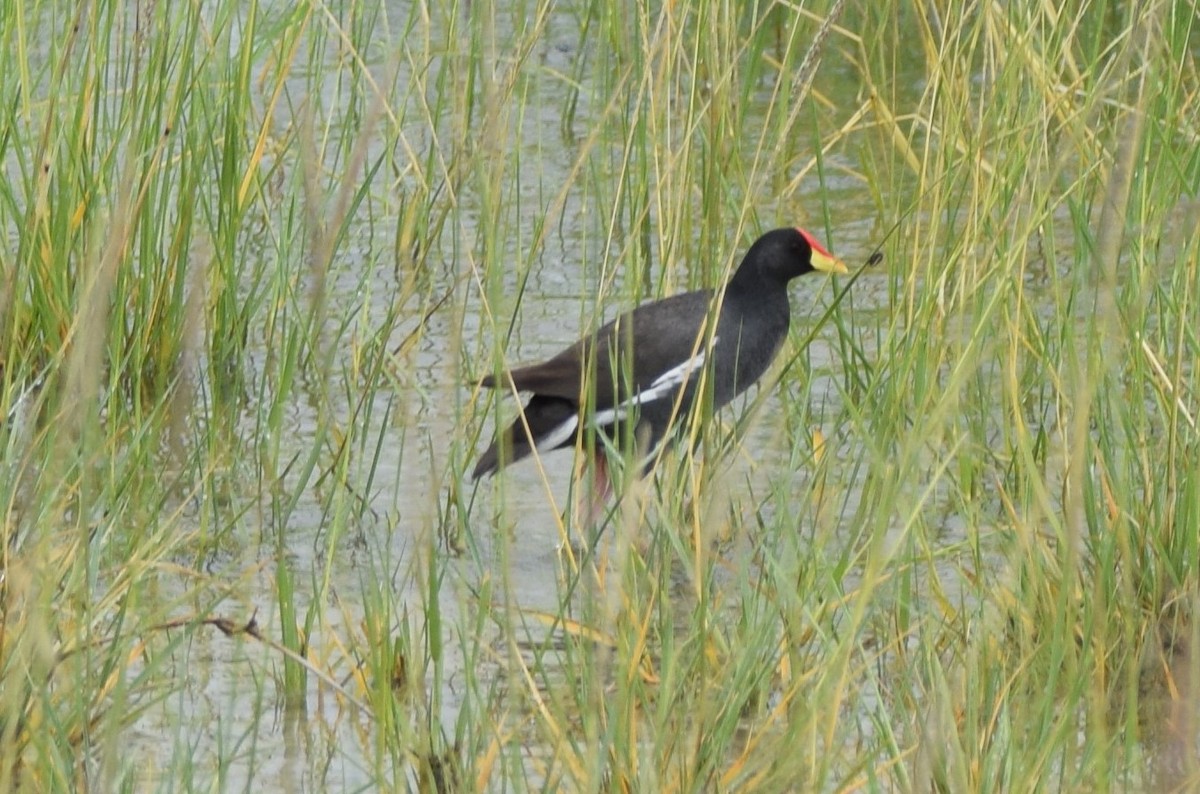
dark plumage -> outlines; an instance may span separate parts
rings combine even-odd
[[[589,425],[618,443],[632,432],[643,455],[653,450],[673,423],[689,414],[705,373],[715,411],[762,377],[787,335],[790,313],[786,286],[791,279],[812,271],[846,272],[846,268],[808,233],[799,229],[778,229],[765,234],[754,243],[719,297],[712,289],[691,292],[644,304],[611,322],[545,362],[511,370],[500,385],[533,394],[522,413],[482,454],[472,474],[476,479],[530,455],[535,447],[541,452],[572,446]],[[605,491],[608,487],[602,452],[597,454]],[[496,380],[490,375],[481,380],[482,387],[496,388]],[[717,326],[710,332],[708,322],[715,316]],[[623,423],[637,422],[631,429]]]

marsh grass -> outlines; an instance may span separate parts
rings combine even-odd
[[[0,790],[247,788],[860,791],[1189,790],[1199,784],[1197,576],[1200,479],[1196,392],[1199,175],[1195,7],[1185,4],[634,3],[374,4],[352,1],[330,5],[9,3],[0,7],[0,504],[3,508],[0,650]],[[637,301],[724,280],[760,229],[802,223],[853,265],[881,247],[885,264],[856,277],[796,285],[794,337],[765,388],[738,408],[691,424],[648,482],[628,481],[597,543],[577,555],[570,456],[540,458],[481,484],[465,475],[493,424],[512,420],[513,400],[475,388],[479,376],[552,352]]]

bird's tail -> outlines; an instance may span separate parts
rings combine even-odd
[[[573,444],[577,435],[578,409],[571,401],[562,398],[534,395],[513,423],[497,436],[480,457],[473,471],[472,478],[476,479],[493,474],[508,465],[529,456],[536,447],[541,451],[548,451]]]

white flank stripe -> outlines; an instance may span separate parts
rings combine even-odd
[[[597,428],[604,427],[618,420],[625,418],[626,412],[623,407],[604,410],[593,415],[591,423],[592,427]]]
[[[542,452],[549,451],[554,449],[571,437],[577,426],[579,421],[578,416],[571,416],[564,422],[558,426],[536,443],[535,448],[538,452]]]
[[[653,381],[649,388],[634,395],[623,403],[595,414],[592,419],[592,426],[602,427],[625,418],[631,408],[657,400],[668,394],[676,387],[683,383],[704,364],[707,356],[707,350],[700,350],[693,357],[666,371]],[[715,346],[718,340],[714,337],[711,344]]]

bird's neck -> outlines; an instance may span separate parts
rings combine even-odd
[[[789,312],[786,283],[773,281],[756,273],[745,274],[740,269],[727,284],[724,295],[724,301],[735,305],[740,309],[748,313],[776,314],[781,312],[785,317]]]

